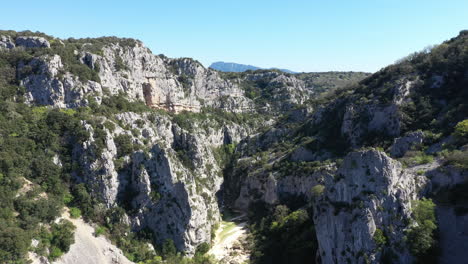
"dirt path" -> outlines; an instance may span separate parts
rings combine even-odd
[[[208,253],[214,255],[214,257],[222,263],[231,264],[238,264],[245,263],[248,261],[250,253],[244,246],[248,233],[247,223],[244,215],[240,215],[226,221],[222,221],[219,227],[216,231],[216,236],[212,247]]]

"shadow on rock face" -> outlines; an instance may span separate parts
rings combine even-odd
[[[132,209],[136,214],[138,221],[135,228],[139,229],[147,227],[154,231],[155,243],[161,243],[168,239],[173,240],[177,248],[182,251],[186,250],[186,243],[189,238],[187,232],[192,215],[192,211],[189,201],[189,196],[187,192],[186,185],[182,182],[173,182],[177,177],[172,170],[166,151],[156,145],[151,149],[152,157],[147,159],[143,153],[133,156],[133,165],[129,177],[131,177],[131,184],[127,187],[128,195],[131,199]],[[154,198],[157,192],[158,198]]]

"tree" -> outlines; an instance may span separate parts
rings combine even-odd
[[[161,252],[164,259],[166,259],[175,256],[177,252],[177,250],[174,243],[172,239],[166,239],[162,246],[162,252]]]
[[[56,223],[52,224],[51,229],[52,236],[51,243],[51,255],[49,256],[51,259],[55,259],[61,256],[61,254],[65,253],[69,251],[71,245],[75,242],[74,237],[74,231],[76,227],[69,221],[62,219],[58,224]]]
[[[422,257],[429,252],[431,248],[435,245],[434,232],[437,229],[435,213],[435,205],[431,199],[422,198],[424,199],[416,202],[413,210],[413,214],[415,222],[415,226],[411,228],[408,234],[408,241],[411,251],[415,256]]]
[[[468,139],[468,119],[467,119],[458,123],[455,127],[454,135],[457,139],[463,143],[467,141]]]

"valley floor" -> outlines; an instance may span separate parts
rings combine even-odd
[[[219,227],[216,231],[216,236],[214,240],[213,245],[208,254],[212,254],[218,260],[222,263],[231,264],[236,264],[247,263],[249,258],[250,253],[248,249],[245,248],[245,243],[247,239],[248,233],[247,223],[245,215],[238,215],[220,223]]]

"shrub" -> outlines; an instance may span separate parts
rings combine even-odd
[[[63,197],[63,203],[67,205],[71,203],[73,200],[73,195],[72,195],[69,193],[65,193]]]
[[[94,236],[97,237],[106,233],[106,228],[102,226],[97,226],[96,228],[95,226]]]
[[[75,226],[69,221],[65,220],[61,220],[58,224],[56,223],[52,224],[51,229],[52,238],[50,242],[51,246],[51,252],[49,256],[50,259],[53,260],[59,257],[64,253],[68,252],[69,248],[74,242],[74,234]]]
[[[318,184],[320,185],[315,185],[315,186],[311,188],[312,195],[315,197],[317,197],[322,196],[325,190],[325,187],[326,186]]]
[[[71,218],[75,218],[75,219],[80,217],[81,215],[81,211],[80,209],[75,207],[71,207],[70,210],[70,214]]]
[[[374,241],[378,246],[382,246],[386,243],[387,239],[384,233],[381,229],[377,228],[374,233],[373,237]]]
[[[166,239],[162,246],[162,252],[161,252],[164,259],[165,259],[176,256],[177,250],[173,241],[174,240],[168,239]]]
[[[430,163],[433,162],[434,158],[433,156],[425,154],[424,152],[420,151],[408,151],[405,155],[401,160],[405,166],[413,166]]]
[[[198,255],[202,255],[206,254],[209,250],[210,249],[210,245],[207,243],[205,242],[201,244],[197,247],[196,252],[195,254]]]
[[[120,55],[116,53],[114,57],[115,59],[115,64],[114,64],[116,71],[128,70],[128,66],[125,63]]]
[[[132,153],[134,149],[133,145],[132,138],[130,135],[124,134],[123,134],[116,136],[114,139],[117,149],[117,155],[118,157],[122,157],[128,155]]]
[[[431,199],[422,198],[424,199],[414,202],[413,214],[415,223],[416,225],[411,228],[408,233],[408,242],[411,251],[414,255],[418,257],[422,257],[429,252],[431,248],[435,245],[434,232],[436,229],[435,205]]]
[[[51,260],[55,260],[62,256],[63,254],[63,252],[57,247],[53,247],[50,249],[49,258]]]
[[[14,261],[23,258],[28,250],[31,240],[27,232],[22,229],[16,227],[12,227],[6,226],[8,224],[3,222],[0,226],[0,263],[18,263]]]
[[[460,141],[461,141],[465,142],[468,138],[468,119],[465,119],[457,124],[455,127],[454,136]]]
[[[456,150],[448,153],[444,155],[445,157],[445,163],[449,165],[453,165],[462,169],[468,169],[468,149],[463,150],[465,151]]]

